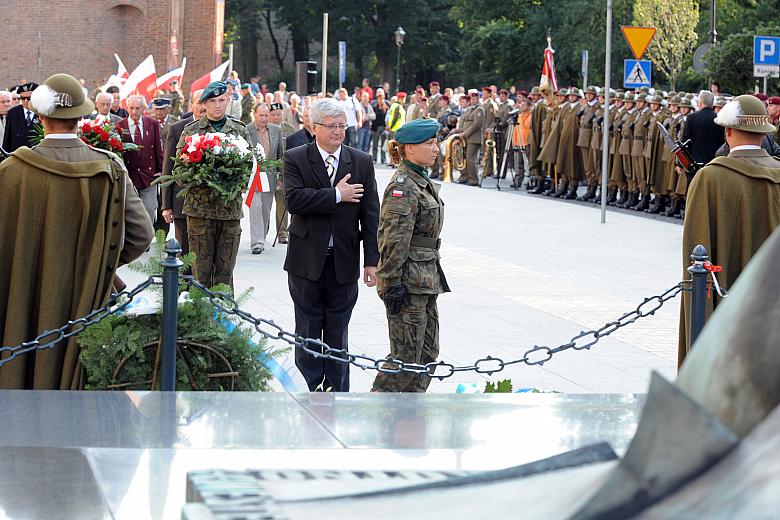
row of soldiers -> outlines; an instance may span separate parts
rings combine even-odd
[[[556,95],[534,101],[532,116],[530,150],[531,174],[535,176],[530,192],[560,198],[599,202],[602,174],[603,132],[609,132],[607,203],[611,205],[682,218],[687,184],[684,172],[676,165],[671,146],[663,137],[657,123],[661,124],[674,139],[683,134],[688,116],[692,110],[693,95],[684,93],[652,93],[642,89],[635,92],[615,92],[610,94],[609,127],[604,127],[605,97],[598,87],[590,86],[583,91],[576,88],[559,90]],[[578,197],[577,189],[580,183],[587,185],[587,191]],[[545,189],[545,181],[548,176],[551,180],[549,188]]]

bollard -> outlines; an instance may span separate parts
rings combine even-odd
[[[692,280],[691,293],[691,310],[690,333],[690,340],[689,345],[692,347],[704,325],[707,293],[707,280],[708,272],[703,265],[709,258],[706,250],[704,246],[700,244],[694,248],[690,258],[695,262],[687,268]]]
[[[179,244],[175,239],[170,239],[166,242],[164,251],[168,255],[160,264],[163,268],[162,280],[163,284],[162,320],[161,382],[160,387],[161,391],[175,391],[176,379],[176,353],[178,306],[179,269],[183,266],[183,262],[177,256],[181,251]]]

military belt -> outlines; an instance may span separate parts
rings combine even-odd
[[[434,249],[439,250],[441,243],[441,239],[426,237],[419,235],[413,235],[411,240],[410,245],[423,248]]]

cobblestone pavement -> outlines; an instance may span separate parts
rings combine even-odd
[[[513,190],[495,191],[495,180],[487,179],[483,189],[446,183],[440,191],[446,206],[441,253],[443,267],[453,292],[439,297],[442,359],[461,365],[487,355],[506,359],[518,357],[533,344],[555,346],[581,331],[596,328],[634,308],[646,297],[661,293],[681,280],[681,225],[675,220],[642,217],[632,212],[609,211],[606,224],[601,224],[599,207],[591,204],[574,204]],[[455,392],[458,383],[476,383],[481,392],[486,381],[510,378],[514,387],[573,393],[645,393],[652,369],[672,378],[676,371],[676,348],[680,298],[667,303],[660,311],[602,340],[592,351],[568,351],[560,353],[542,367],[514,366],[491,376],[465,372],[431,384],[430,392]],[[235,277],[237,291],[254,286],[254,292],[244,307],[255,315],[271,318],[292,330],[294,325],[293,308],[288,291],[286,274],[282,269],[286,246],[267,247],[262,256],[252,255],[249,246],[249,221],[246,217]],[[383,358],[388,352],[387,328],[384,307],[374,291],[361,284],[349,332],[350,350]],[[369,391],[374,373],[353,368],[351,381],[353,391]],[[376,170],[380,193],[393,172],[382,166]],[[282,363],[305,391],[291,357]],[[140,278],[122,269],[129,284]],[[273,241],[273,226],[268,238]]]

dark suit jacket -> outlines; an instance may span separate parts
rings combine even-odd
[[[174,167],[174,163],[173,159],[176,154],[177,145],[182,133],[184,127],[194,120],[190,113],[190,116],[174,123],[170,126],[168,131],[164,149],[164,162],[162,175],[170,175]],[[184,197],[178,197],[178,192],[182,188],[175,183],[167,187],[162,188],[162,209],[172,209],[174,218],[186,218],[182,212],[184,201]]]
[[[25,116],[24,109],[21,105],[9,109],[6,118],[6,128],[2,146],[6,152],[10,153],[22,146],[30,146],[29,138],[33,127],[32,123],[28,126]],[[39,123],[38,115],[33,115],[33,123]]]
[[[716,155],[717,150],[724,142],[724,128],[713,122],[717,115],[712,108],[705,108],[700,111],[690,114],[687,119],[685,128],[683,132],[682,141],[691,140],[691,153],[694,161],[705,164],[711,161]]]
[[[285,143],[288,150],[293,148],[311,143],[314,141],[314,136],[308,132],[305,128],[301,128],[301,129],[287,136]]]
[[[130,177],[135,187],[139,190],[149,187],[157,175],[163,171],[163,147],[159,123],[151,117],[142,116],[143,131],[141,149],[136,152],[124,152],[124,160]],[[129,122],[127,117],[116,124],[118,128],[122,130],[122,142],[133,142],[132,136],[129,129]]]
[[[336,188],[330,186],[324,163],[315,142],[308,145],[287,150],[284,155],[283,182],[284,196],[291,219],[289,227],[290,240],[284,266],[285,270],[313,281],[320,280],[325,262],[330,234],[333,238],[335,271],[337,282],[343,284],[355,282],[360,276],[359,253],[362,239],[364,254],[364,266],[377,266],[379,258],[377,240],[379,205],[373,162],[369,154],[342,145],[334,186],[347,174],[351,174],[350,183],[362,184],[365,190],[360,203],[336,202]]]

